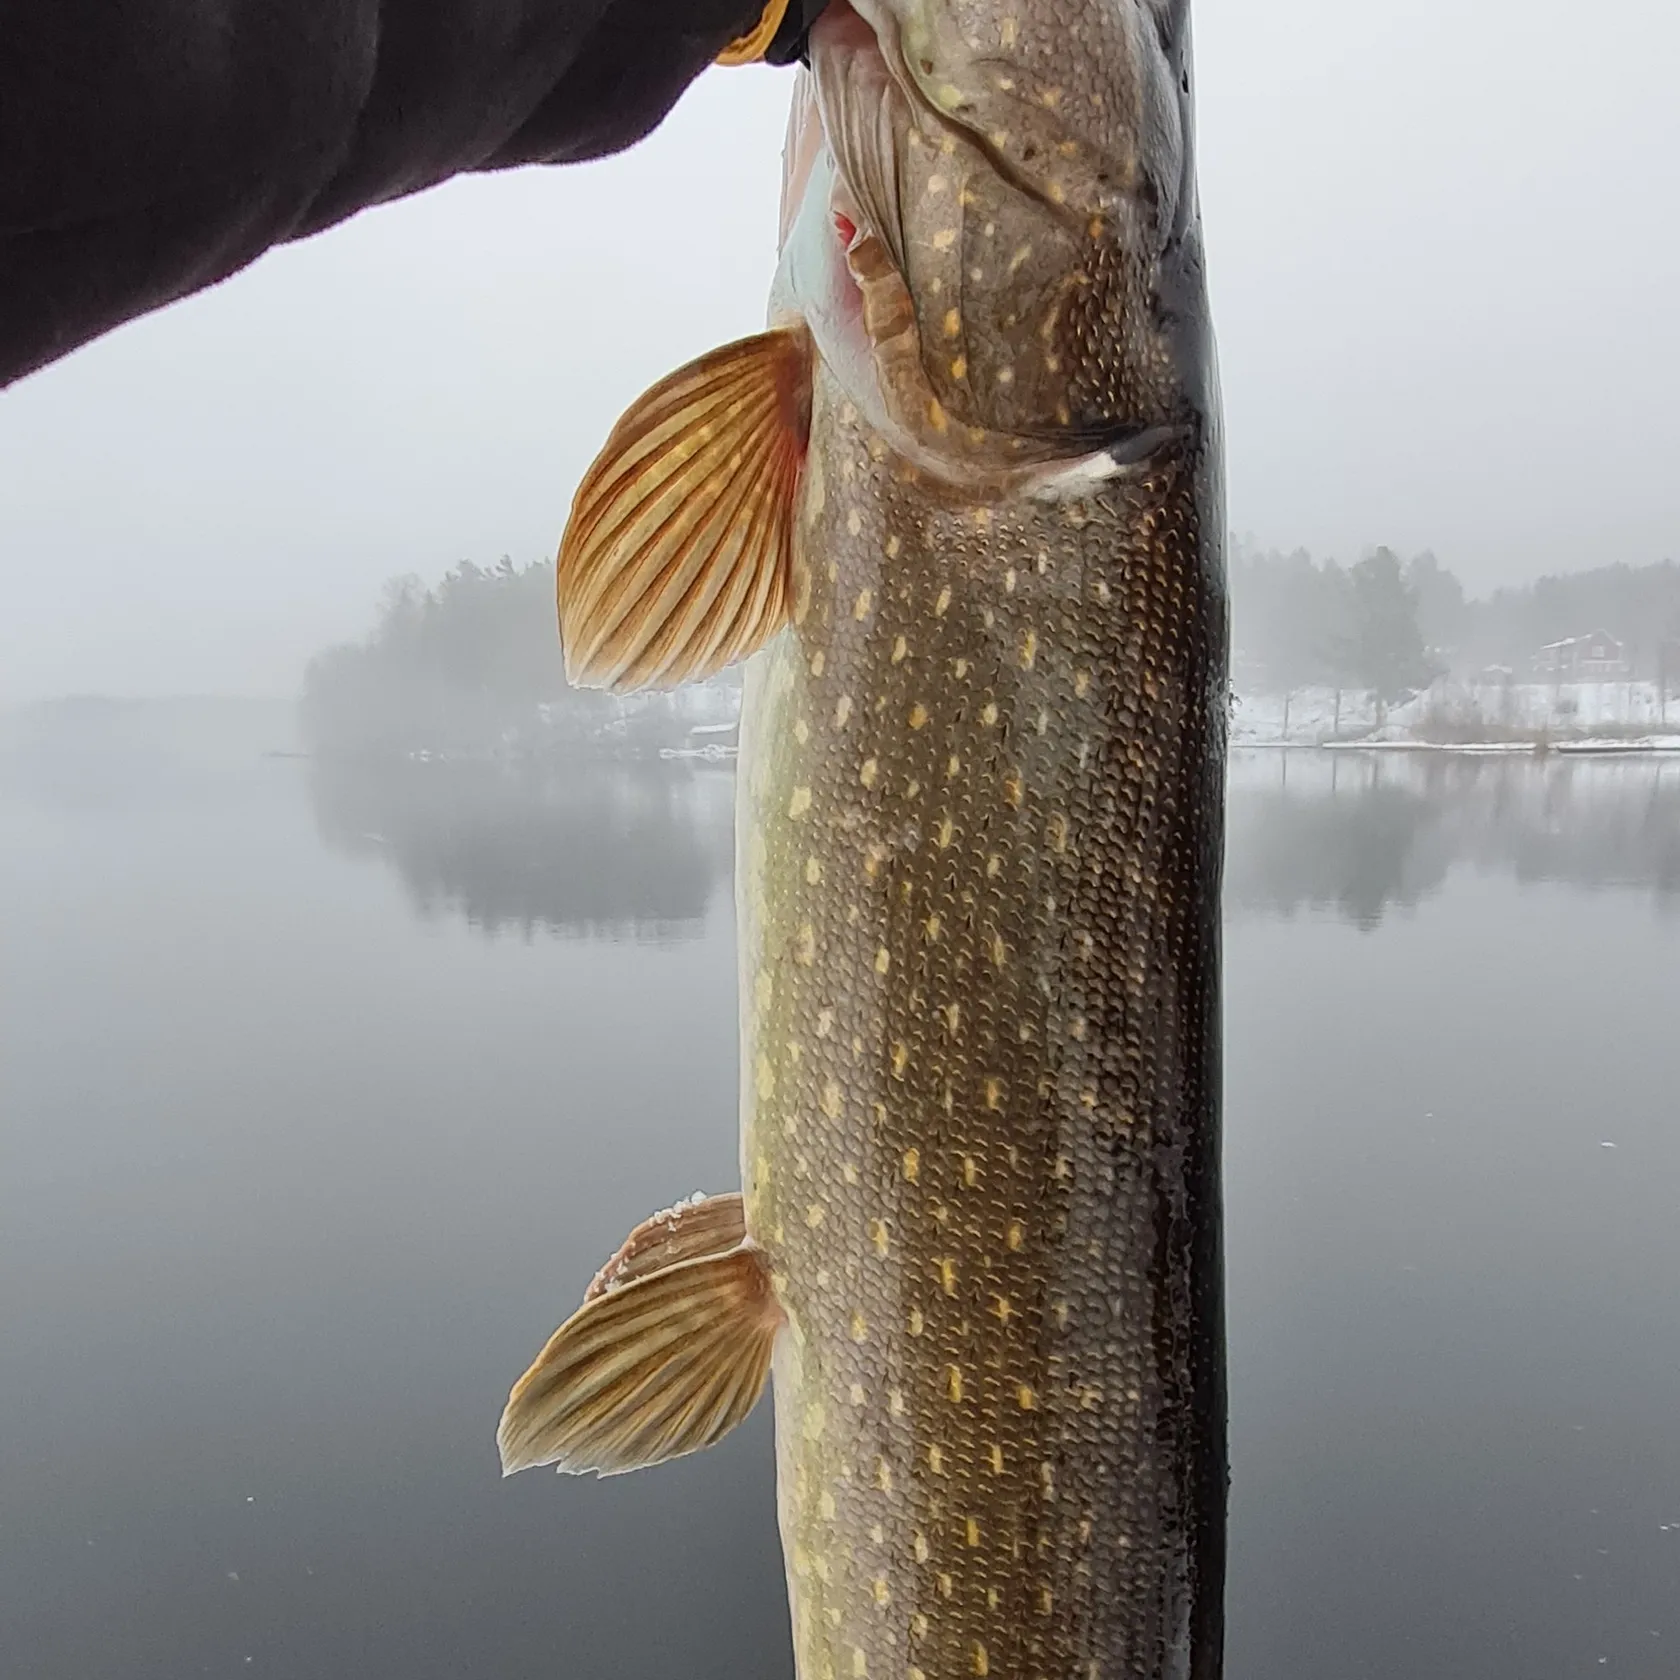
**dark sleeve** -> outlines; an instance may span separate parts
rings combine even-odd
[[[0,0],[0,386],[127,320],[222,279],[277,244],[465,171],[592,158],[624,148],[655,128],[693,78],[758,21],[763,0]],[[794,0],[772,59],[783,59],[821,1]]]

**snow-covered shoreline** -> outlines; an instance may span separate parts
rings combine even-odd
[[[1463,753],[1680,754],[1680,694],[1662,695],[1656,682],[1624,681],[1560,685],[1532,683],[1461,684],[1443,681],[1399,704],[1381,709],[1367,693],[1321,687],[1302,688],[1289,695],[1238,695],[1233,708],[1231,745],[1240,748],[1310,748]]]

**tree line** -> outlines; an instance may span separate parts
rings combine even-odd
[[[1234,541],[1230,566],[1235,684],[1238,691],[1286,693],[1308,685],[1363,690],[1391,703],[1445,675],[1471,680],[1493,668],[1509,671],[1518,682],[1528,677],[1540,648],[1602,629],[1623,643],[1633,676],[1680,684],[1680,566],[1671,560],[1637,569],[1621,564],[1556,576],[1470,600],[1457,577],[1428,552],[1404,559],[1381,547],[1350,567],[1302,551],[1262,550],[1249,540]]]
[[[1616,566],[1556,577],[1470,601],[1458,579],[1429,552],[1404,559],[1382,547],[1348,567],[1298,550],[1284,554],[1238,539],[1231,554],[1235,687],[1239,693],[1285,693],[1317,685],[1370,693],[1380,705],[1396,702],[1445,673],[1467,678],[1490,666],[1505,666],[1522,679],[1540,646],[1601,628],[1625,642],[1637,676],[1662,678],[1680,688],[1680,567],[1671,562],[1640,568]],[[560,744],[624,725],[624,702],[566,685],[558,649],[551,559],[520,566],[505,557],[489,568],[463,561],[433,587],[410,575],[387,584],[368,635],[317,655],[306,673],[302,706],[303,732],[314,750],[342,753],[481,752],[518,734]],[[637,715],[657,718],[662,701],[655,699]]]

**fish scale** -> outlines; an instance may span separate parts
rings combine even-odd
[[[1217,1068],[1217,928],[1207,891],[1223,723],[1217,686],[1223,605],[1213,575],[1200,573],[1194,472],[1169,466],[1127,492],[1046,509],[963,507],[890,454],[819,374],[812,434],[825,438],[825,471],[804,497],[795,549],[801,622],[748,669],[740,772],[741,944],[746,1219],[789,1320],[776,1362],[779,1474],[801,1680],[836,1675],[1158,1676],[1191,1672],[1202,1573],[1215,1574],[1223,1464],[1217,1401],[1217,1255],[1196,1218],[1217,1196],[1216,1144],[1205,1121]]]

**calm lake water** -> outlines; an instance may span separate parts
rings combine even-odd
[[[258,753],[288,734],[273,709],[197,707],[69,713],[0,757],[0,1673],[18,1680],[168,1680],[201,1675],[356,1680],[791,1680],[766,1410],[715,1453],[609,1484],[499,1475],[492,1434],[507,1387],[632,1223],[682,1194],[736,1182],[729,770],[606,766],[548,786],[437,764],[353,775]],[[1253,755],[1234,764],[1228,896],[1228,1163],[1233,1475],[1229,1680],[1517,1680],[1680,1673],[1680,764]]]

